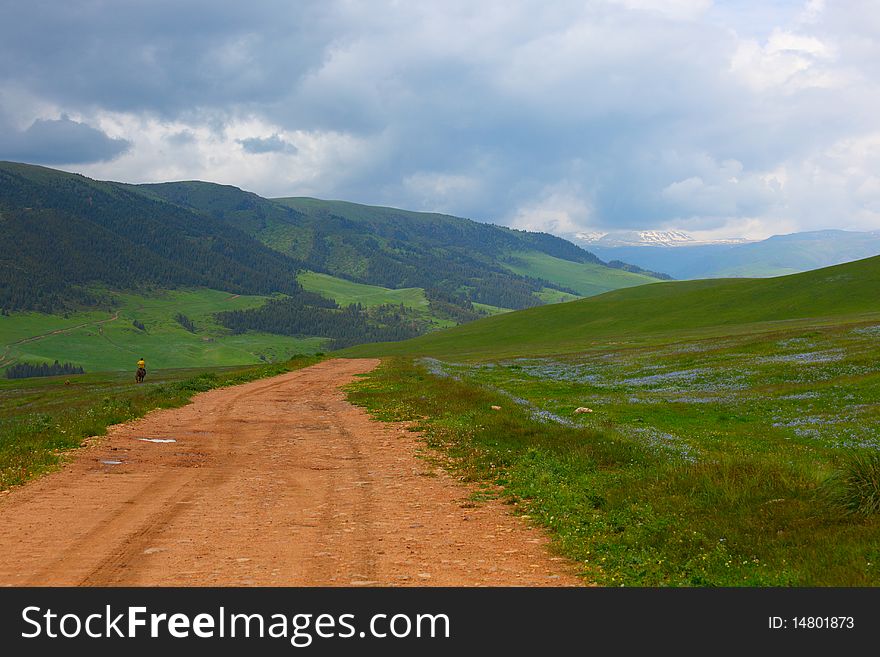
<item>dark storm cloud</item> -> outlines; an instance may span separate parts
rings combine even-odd
[[[259,138],[255,137],[237,140],[238,142],[246,152],[255,154],[274,153],[278,153],[293,154],[297,152],[297,148],[292,144],[283,139],[276,134],[266,138]]]
[[[36,0],[29,2],[4,1],[0,29],[0,77],[8,83],[16,83],[67,107],[94,106],[120,111],[150,111],[174,117],[197,108],[236,103],[257,104],[274,100],[321,59],[329,34],[319,28],[322,22],[322,3],[189,1],[157,0],[141,1],[125,0],[56,2],[52,0]]]
[[[127,151],[131,145],[127,140],[110,138],[102,131],[63,116],[57,120],[48,120],[38,119],[27,129],[21,132],[7,129],[0,138],[0,159],[15,160],[43,164],[81,164],[112,160]]]
[[[178,146],[182,146],[195,143],[197,139],[195,135],[190,130],[182,130],[169,135],[166,139],[171,145]]]

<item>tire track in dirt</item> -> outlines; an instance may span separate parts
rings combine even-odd
[[[65,468],[0,497],[0,585],[178,585],[189,586],[262,585],[580,585],[565,561],[548,556],[545,536],[492,501],[475,506],[467,500],[471,490],[416,455],[422,443],[403,427],[373,421],[364,411],[347,403],[339,387],[375,367],[379,361],[337,359],[276,377],[196,395],[192,404],[179,409],[154,411],[138,421],[112,428],[107,436],[76,452]],[[171,443],[144,442],[142,438],[178,441]]]
[[[90,586],[124,585],[127,572],[136,566],[156,532],[171,522],[184,505],[192,504],[195,490],[207,491],[222,484],[230,475],[230,468],[219,465],[208,469],[199,469],[194,476],[186,478],[177,477],[169,483],[164,476],[162,482],[167,485],[150,486],[147,492],[151,498],[163,499],[166,503],[142,521],[136,532],[126,537],[122,545],[95,568],[79,584]],[[261,394],[281,386],[285,382],[277,382],[239,393],[224,403],[224,407],[212,412],[217,418],[210,421],[216,433],[223,424],[230,422],[230,413],[245,395]],[[238,443],[231,441],[226,446],[225,459],[235,455]],[[154,506],[141,499],[140,506]],[[181,501],[174,502],[174,497]]]

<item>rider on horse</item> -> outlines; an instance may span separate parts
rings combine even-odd
[[[143,356],[137,363],[136,382],[141,383],[144,379],[146,375],[145,361]]]

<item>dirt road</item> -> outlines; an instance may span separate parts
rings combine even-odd
[[[563,561],[549,557],[543,535],[493,501],[475,507],[466,501],[471,491],[417,456],[418,438],[401,428],[372,421],[364,411],[347,403],[339,387],[376,366],[377,361],[336,359],[270,379],[200,394],[186,408],[154,411],[139,421],[111,428],[110,433],[82,450],[61,470],[0,497],[0,585],[285,585],[579,585]]]

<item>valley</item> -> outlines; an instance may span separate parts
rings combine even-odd
[[[127,369],[134,358],[149,354],[154,367],[218,366],[284,360],[292,356],[370,341],[397,340],[517,309],[569,300],[617,288],[654,282],[650,276],[607,266],[585,250],[554,236],[511,229],[452,216],[305,198],[266,199],[231,186],[192,182],[134,185],[96,180],[43,167],[7,162],[0,165],[0,370],[17,363],[69,362],[88,371]],[[174,319],[180,315],[194,322],[195,331]]]
[[[877,586],[880,491],[880,304],[880,256],[773,278],[665,280],[651,270],[603,260],[559,238],[434,214],[303,198],[265,199],[232,187],[198,183],[123,186],[17,165],[0,167],[7,182],[0,226],[22,253],[3,252],[0,370],[16,364],[69,363],[87,373],[0,381],[0,489],[18,486],[55,470],[89,469],[78,448],[116,423],[131,422],[157,408],[178,408],[198,393],[274,376],[281,382],[229,388],[226,416],[253,428],[238,446],[248,454],[277,434],[281,409],[296,403],[303,433],[322,444],[311,418],[323,416],[339,450],[353,448],[342,417],[379,438],[354,457],[391,468],[376,480],[355,467],[344,476],[349,486],[398,486],[388,422],[412,435],[407,454],[470,486],[462,508],[486,510],[491,524],[504,507],[520,518],[509,531],[543,530],[563,574],[544,562],[531,584],[588,582],[612,586]],[[411,578],[419,562],[364,560],[369,548],[342,540],[330,551],[353,550],[341,571],[328,562],[314,578],[265,571],[276,545],[230,580],[201,572],[192,583],[394,583],[400,571]],[[91,549],[69,546],[79,583],[192,582],[169,578],[173,563],[197,564],[198,554],[151,559],[155,565],[140,571],[124,544],[98,564]],[[225,475],[230,465],[202,445],[201,431],[235,444],[236,432],[198,415],[196,404],[167,416],[192,434],[191,457]],[[223,526],[224,503],[214,507],[204,494],[213,479],[180,475],[181,490],[210,507],[203,535]],[[473,554],[450,583],[517,582],[515,565],[499,580]],[[159,542],[188,532],[143,499],[138,511],[160,519]],[[108,448],[138,459],[160,479],[167,465],[112,440]],[[298,382],[315,379],[335,406],[298,397]],[[437,514],[455,504],[457,484],[442,494],[432,485],[424,490],[442,500]],[[134,361],[145,356],[149,375],[143,387],[131,383]],[[276,439],[292,462],[299,432]],[[260,482],[275,462],[270,458],[249,470]],[[142,529],[113,518],[107,522],[135,535]],[[375,530],[378,515],[350,521]],[[283,551],[286,559],[305,564],[310,557]],[[235,407],[247,390],[263,392]],[[245,418],[251,401],[264,410]],[[337,535],[349,525],[328,524]],[[319,504],[307,495],[295,504]]]

